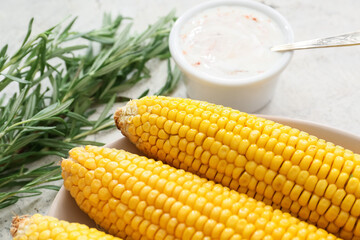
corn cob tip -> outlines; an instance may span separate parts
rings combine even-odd
[[[137,114],[138,113],[138,109],[135,100],[131,100],[124,106],[117,109],[114,115],[114,117],[115,123],[118,129],[126,136],[128,135],[126,126],[127,124],[127,120],[131,117]]]
[[[14,216],[12,220],[11,229],[10,227],[10,232],[13,238],[16,234],[17,233],[20,226],[25,224],[30,220],[29,215],[24,215],[22,216]]]

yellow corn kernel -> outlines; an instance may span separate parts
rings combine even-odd
[[[340,174],[335,184],[336,184],[338,188],[344,188],[345,185],[349,178],[349,175],[347,173],[344,172],[340,173]]]
[[[270,165],[270,169],[274,171],[278,171],[283,162],[283,157],[279,155],[278,155],[274,156],[274,157]]]
[[[297,201],[299,197],[303,190],[304,189],[300,186],[296,184],[292,190],[290,194],[290,198],[294,201]]]
[[[313,192],[318,181],[318,178],[314,175],[310,175],[305,182],[304,186],[305,190],[310,191],[308,192]]]
[[[342,189],[338,189],[335,193],[333,197],[332,198],[332,203],[338,206],[340,205],[344,198],[346,194],[346,192]]]
[[[355,225],[357,221],[357,218],[356,218],[352,216],[350,216],[348,220],[344,226],[343,229],[348,232],[352,232],[354,229]]]
[[[345,188],[346,192],[350,194],[354,194],[359,184],[359,179],[355,177],[351,177],[347,183]]]
[[[269,151],[265,152],[265,153],[263,157],[262,163],[265,167],[269,168],[272,161],[274,157],[274,153]]]
[[[332,167],[336,168],[340,170],[341,170],[345,160],[344,158],[340,156],[336,156],[333,162],[333,163]]]
[[[320,217],[320,215],[315,211],[311,211],[311,212],[308,219],[312,224],[316,224],[318,221]]]
[[[289,161],[285,161],[281,166],[281,168],[279,170],[279,174],[281,174],[285,176],[286,176],[292,166],[291,162]]]
[[[258,148],[256,152],[254,157],[254,161],[259,164],[261,164],[261,162],[262,162],[266,152],[267,151],[263,148]]]
[[[356,199],[356,200],[353,205],[351,209],[351,215],[355,217],[356,217],[360,216],[360,199]]]
[[[320,199],[317,195],[312,195],[310,199],[308,204],[308,208],[313,211],[315,210],[318,203]]]
[[[351,173],[353,170],[355,166],[355,165],[354,161],[350,160],[346,160],[342,169],[342,172],[344,172],[348,174],[352,174]],[[353,153],[348,153],[349,157],[349,158],[353,157]],[[347,155],[346,157],[344,153],[344,158],[346,159],[347,157]]]
[[[325,229],[326,229],[329,224],[329,223],[325,218],[322,214],[318,220],[317,225],[322,228]]]
[[[301,194],[299,200],[299,204],[302,206],[307,206],[308,204],[308,202],[311,196],[311,193],[308,191],[304,190]]]
[[[259,166],[256,166],[254,173],[255,178],[259,180],[260,181],[264,180],[265,175],[267,171],[267,169],[263,166],[261,165],[257,165]]]
[[[299,166],[293,165],[289,170],[289,171],[287,175],[287,179],[294,181],[295,181],[295,180],[297,177],[301,170]]]
[[[272,185],[275,191],[281,192],[284,184],[286,181],[286,177],[282,175],[277,175],[274,179],[272,183]]]
[[[339,176],[340,172],[341,171],[335,168],[333,168],[329,173],[326,179],[327,179],[328,183],[330,183],[331,184],[336,182]]]
[[[300,219],[307,220],[309,218],[310,214],[310,210],[306,207],[302,207],[299,212],[298,214]]]
[[[328,174],[331,169],[331,167],[327,164],[323,164],[320,168],[317,174],[317,177],[320,179],[324,179],[326,178]]]
[[[293,188],[293,186],[296,184],[292,181],[286,180],[286,181],[283,186],[282,193],[286,196],[288,196]]]
[[[343,229],[341,230],[340,231],[340,237],[343,239],[355,239],[353,238],[353,234],[352,232],[348,232]]]
[[[307,155],[305,155],[299,164],[300,168],[303,170],[308,171],[309,168],[312,162],[313,158],[311,156]]]
[[[318,213],[318,214],[323,215],[329,207],[330,207],[331,203],[328,199],[322,198],[319,202],[316,209]]]
[[[354,195],[358,198],[360,198],[360,184],[359,184],[356,189]]]
[[[295,181],[296,181],[296,183],[302,186],[304,186],[306,181],[309,176],[309,172],[307,171],[302,170],[298,175]]]
[[[344,211],[340,211],[340,212],[336,218],[335,222],[334,222],[336,226],[340,228],[344,226],[346,223],[349,217],[349,213]]]
[[[318,181],[315,187],[314,192],[315,194],[319,196],[323,196],[327,187],[328,184],[326,180],[321,179],[321,180]]]
[[[326,189],[324,196],[328,199],[332,199],[334,195],[337,190],[337,188],[335,184],[330,184]]]
[[[317,175],[318,172],[322,164],[322,162],[320,160],[316,158],[317,159],[314,159],[310,166],[309,171],[310,174],[313,175]]]
[[[326,220],[330,221],[328,222],[333,222],[336,218],[338,215],[340,211],[340,208],[337,206],[332,205],[326,212],[324,216],[325,216]]]

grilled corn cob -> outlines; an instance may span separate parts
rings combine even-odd
[[[90,216],[98,224],[112,234],[123,238],[128,237],[135,239],[234,239],[275,239],[279,238],[288,239],[335,239],[336,237],[314,226],[301,221],[287,213],[282,212],[237,192],[183,170],[178,170],[161,162],[143,157],[120,150],[90,146],[75,148],[70,151],[70,158],[62,161],[62,173],[65,187],[75,199],[80,208]]]
[[[34,214],[36,215],[30,216],[16,217],[13,219],[11,231],[14,240],[81,240],[121,240],[120,238],[114,237],[98,230],[94,228],[90,228],[85,225],[77,223],[70,223],[65,221],[61,221],[53,217],[43,216],[39,214]]]
[[[360,224],[359,220],[360,210],[360,156],[341,147],[317,138],[299,130],[229,108],[195,100],[165,97],[145,97],[141,99],[130,101],[126,106],[119,109],[114,116],[117,127],[141,150],[148,156],[165,162],[173,166],[189,171],[260,200],[276,208],[280,209],[347,239],[354,237],[360,238]]]

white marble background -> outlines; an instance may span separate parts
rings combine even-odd
[[[360,135],[360,46],[353,47],[297,51],[285,72],[281,76],[273,101],[257,113],[309,120],[341,129]],[[20,44],[25,34],[30,17],[35,17],[34,32],[38,33],[55,24],[69,16],[80,16],[75,27],[79,30],[87,30],[100,25],[103,13],[108,12],[115,14],[120,13],[134,18],[136,30],[141,30],[150,23],[154,22],[158,17],[166,14],[172,9],[176,8],[178,16],[184,11],[202,0],[184,0],[180,1],[170,0],[64,0],[60,1],[52,0],[0,0],[0,48],[8,42],[11,52]],[[260,1],[273,7],[286,17],[292,26],[295,34],[295,40],[304,40],[318,37],[322,37],[359,30],[360,18],[358,11],[360,7],[360,1],[356,0],[291,0],[267,0]],[[15,214],[32,214],[37,212],[46,213],[56,193],[52,191],[47,191],[40,197],[27,199],[11,207],[0,210],[0,239],[11,239],[9,232],[11,217]],[[165,73],[164,68],[160,68],[153,74],[153,79],[142,84],[140,88],[159,86]],[[104,142],[110,142],[120,134],[116,131],[110,131],[95,138]],[[181,85],[173,95],[186,97],[185,88]]]

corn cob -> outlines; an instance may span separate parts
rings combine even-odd
[[[112,234],[123,238],[128,237],[132,239],[225,239],[275,239],[279,238],[288,239],[335,239],[336,237],[314,226],[301,221],[287,213],[282,212],[237,192],[183,170],[178,170],[161,162],[143,157],[120,150],[90,146],[80,147],[70,150],[70,158],[62,161],[62,173],[65,187],[75,199],[80,208],[90,216],[98,224]]]
[[[130,101],[126,106],[119,109],[114,116],[117,127],[141,150],[148,156],[165,162],[175,167],[189,171],[260,200],[276,208],[289,212],[294,216],[325,229],[346,239],[360,238],[360,224],[359,220],[360,210],[360,156],[348,150],[294,128],[225,107],[195,100],[165,97],[145,97],[141,99]]]
[[[14,240],[82,240],[121,240],[120,238],[114,237],[98,230],[94,228],[90,228],[85,225],[77,223],[70,223],[66,221],[61,221],[53,217],[43,216],[39,214],[36,214],[30,217],[29,216],[15,217],[12,222],[11,233]]]

